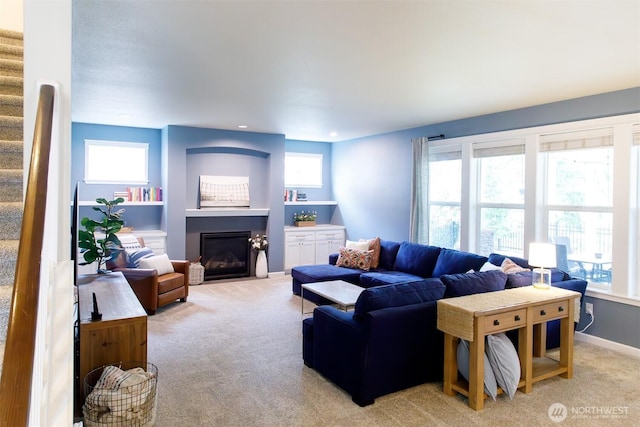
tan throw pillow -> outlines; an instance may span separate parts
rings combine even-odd
[[[373,251],[360,251],[360,250],[343,247],[341,247],[339,251],[339,255],[335,266],[363,270],[367,272],[370,268],[371,259]]]
[[[513,261],[510,259],[505,257],[505,258],[502,263],[501,266],[502,271],[507,274],[511,274],[521,272],[530,271],[530,269],[524,268],[518,265]]]
[[[368,249],[373,251],[371,262],[371,266],[370,267],[374,269],[378,268],[379,264],[380,253],[381,249],[380,239],[381,238],[377,237],[372,239],[360,239],[361,242],[368,242]]]

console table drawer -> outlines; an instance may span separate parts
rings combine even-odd
[[[533,322],[536,323],[543,321],[548,321],[550,320],[563,318],[568,316],[568,300],[556,302],[537,306],[533,307]]]
[[[484,329],[487,334],[491,334],[502,331],[516,329],[526,325],[526,309],[520,309],[518,310],[486,316],[484,320]]]

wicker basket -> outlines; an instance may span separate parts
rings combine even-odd
[[[85,401],[83,406],[84,426],[142,427],[153,426],[156,418],[158,367],[152,363],[136,362],[123,362],[116,365],[106,365],[91,371],[84,378]]]
[[[198,262],[191,262],[189,269],[189,285],[198,285],[204,282],[204,272],[205,268]]]

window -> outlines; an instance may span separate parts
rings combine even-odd
[[[541,136],[540,151],[545,155],[546,173],[546,188],[545,192],[548,235],[550,240],[566,246],[567,258],[567,265],[572,275],[577,276],[604,287],[611,286],[612,261],[613,195],[613,147],[612,128]]]
[[[428,182],[429,188],[428,192],[429,196],[429,219],[428,244],[435,246],[460,249],[461,199],[461,182],[462,170],[461,151],[439,152],[430,149],[429,160],[429,173]]]
[[[525,182],[525,166],[524,145],[487,146],[474,146],[473,156],[477,161],[478,183],[478,199],[479,227],[477,239],[478,253],[487,256],[493,252],[522,257],[524,253],[524,210]]]
[[[297,187],[318,188],[322,187],[322,180],[323,158],[322,154],[303,153],[285,152],[285,187]]]
[[[85,140],[85,182],[92,184],[108,184],[112,183],[119,184],[148,184],[148,143],[143,143]]]

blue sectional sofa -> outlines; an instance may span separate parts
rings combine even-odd
[[[381,241],[380,264],[376,270],[366,271],[336,267],[334,255],[329,265],[302,266],[292,269],[294,293],[298,293],[302,283],[342,279],[367,288],[360,295],[352,312],[345,312],[326,304],[314,309],[313,316],[303,320],[303,358],[305,365],[315,370],[350,394],[354,402],[361,406],[372,404],[377,397],[430,381],[443,381],[443,335],[437,328],[437,299],[531,285],[531,272],[506,274],[500,270],[478,272],[486,262],[501,266],[504,256],[496,254],[486,257],[454,250],[404,242]],[[584,296],[587,283],[583,280],[574,279],[560,270],[553,270],[552,285],[580,292]],[[559,320],[547,323],[547,349],[559,346]],[[529,267],[525,259],[509,258],[524,268]]]

